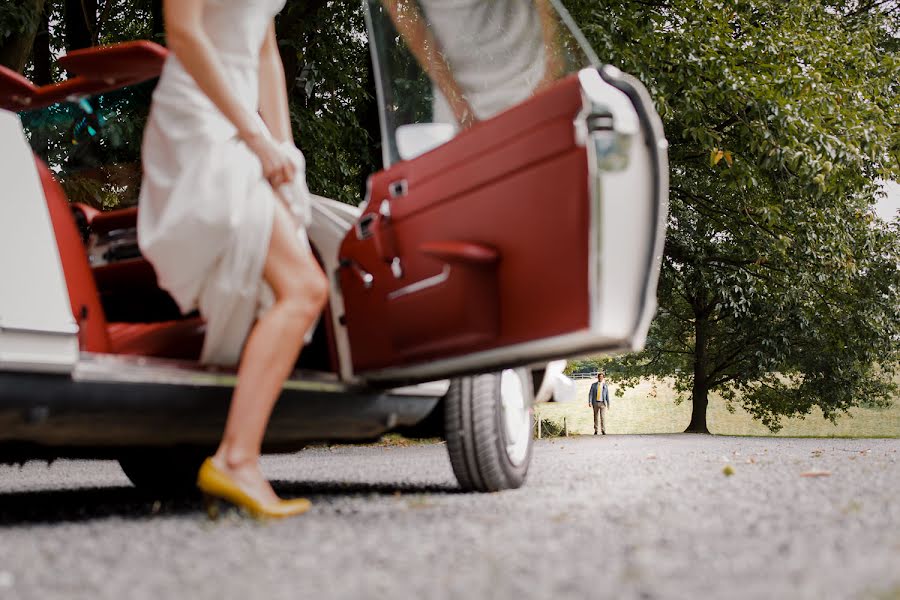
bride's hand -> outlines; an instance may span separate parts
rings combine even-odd
[[[270,136],[259,134],[254,134],[247,136],[242,136],[250,149],[254,152],[261,161],[263,174],[273,188],[276,189],[285,184],[291,183],[296,175],[296,166],[286,149],[276,142]]]

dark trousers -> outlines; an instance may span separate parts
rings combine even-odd
[[[605,435],[605,425],[607,410],[607,405],[602,402],[596,401],[592,403],[594,424],[594,433],[597,433],[598,429],[598,413],[599,415],[600,431]]]

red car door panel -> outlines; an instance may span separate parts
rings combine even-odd
[[[446,144],[414,160],[402,162],[371,177],[370,201],[356,228],[342,242],[340,279],[354,368],[357,372],[405,365],[525,342],[585,329],[589,326],[588,256],[589,212],[588,170],[585,149],[576,144],[573,120],[582,106],[577,80],[570,79],[489,121],[482,122]]]

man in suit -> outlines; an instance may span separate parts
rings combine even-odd
[[[609,395],[608,386],[605,380],[605,373],[601,370],[597,375],[597,381],[592,384],[589,391],[589,406],[593,407],[594,425],[594,435],[598,435],[598,413],[600,418],[600,430],[603,435],[606,435],[605,428],[606,415],[609,408]]]

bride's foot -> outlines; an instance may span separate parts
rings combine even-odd
[[[247,494],[263,504],[275,504],[281,500],[274,491],[270,483],[262,474],[257,461],[248,461],[236,464],[228,464],[224,457],[217,454],[210,458],[216,468],[228,477]]]
[[[256,516],[271,517],[284,517],[305,513],[312,505],[307,499],[282,500],[277,496],[269,483],[262,475],[256,462],[240,465],[230,466],[219,455],[206,459],[199,472],[197,484],[208,500],[222,499],[247,510]],[[208,507],[211,517],[215,517],[214,502],[209,502]]]

